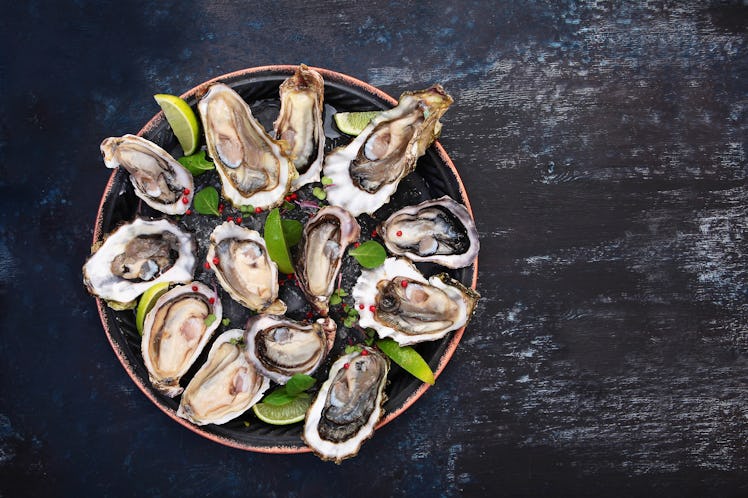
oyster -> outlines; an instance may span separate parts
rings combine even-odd
[[[331,365],[328,379],[323,384],[307,412],[302,439],[322,460],[333,460],[338,463],[345,459],[356,455],[362,443],[372,435],[376,425],[383,413],[382,405],[386,398],[384,390],[389,369],[389,360],[376,350],[366,347],[359,352],[353,352],[341,357]]]
[[[123,304],[131,302],[155,283],[167,281],[180,283],[192,280],[196,262],[194,255],[196,244],[193,236],[180,230],[177,225],[165,219],[153,221],[136,218],[133,222],[122,225],[109,235],[83,266],[83,281],[90,293],[105,300]]]
[[[344,209],[336,206],[326,206],[318,211],[315,216],[307,221],[303,231],[296,262],[296,270],[299,286],[305,294],[310,302],[322,316],[327,316],[329,305],[329,299],[334,290],[336,278],[339,272],[346,247],[359,238],[360,228],[354,217]]]
[[[100,147],[106,167],[114,169],[120,166],[128,171],[136,195],[152,208],[169,215],[184,214],[189,207],[194,193],[193,175],[163,149],[154,143],[139,136],[128,134],[121,137],[109,137],[102,142]]]
[[[271,208],[283,202],[285,194],[289,191],[292,179],[297,175],[293,165],[281,150],[280,144],[270,137],[252,115],[250,107],[241,96],[225,84],[215,82],[199,102],[198,107],[202,122],[209,154],[214,160],[222,183],[223,197],[229,200],[237,208],[250,205],[264,209]]]
[[[277,299],[279,287],[277,264],[270,259],[264,240],[258,232],[237,225],[232,222],[225,222],[215,228],[210,237],[210,244],[207,255],[207,262],[214,271],[220,284],[237,302],[254,311],[282,314],[287,310],[285,304]]]
[[[365,213],[371,214],[388,201],[397,188],[399,181],[415,169],[417,159],[422,156],[438,135],[441,127],[439,120],[453,101],[439,84],[422,91],[403,93],[397,106],[376,116],[350,144],[335,150],[325,158],[324,175],[332,179],[334,184],[327,188],[327,199],[330,204],[344,207],[355,216]]]
[[[141,351],[149,377],[155,388],[171,398],[183,392],[178,382],[196,360],[220,323],[222,316],[222,305],[215,292],[200,282],[194,282],[171,289],[163,294],[156,302],[145,318],[141,343]]]
[[[325,137],[323,123],[324,80],[319,73],[301,64],[292,76],[285,80],[280,87],[281,110],[274,124],[275,138],[282,141],[287,156],[291,158],[299,175],[292,183],[291,190],[296,190],[308,183],[320,181],[320,173],[324,156]]]
[[[215,424],[222,424],[239,416],[260,400],[270,385],[269,379],[259,374],[246,358],[242,339],[244,331],[238,328],[222,333],[216,340],[210,350],[206,362],[198,371],[185,389],[176,414],[198,425]]]
[[[405,207],[394,213],[377,229],[383,239],[388,250],[393,254],[406,257],[414,262],[433,262],[449,268],[459,268],[467,266],[473,262],[479,251],[478,233],[473,220],[466,208],[449,197],[445,196],[438,199],[426,201],[417,205]]]
[[[479,296],[475,291],[464,286],[444,273],[425,279],[411,262],[403,258],[387,258],[384,264],[373,270],[364,270],[358,279],[352,293],[356,305],[360,310],[359,325],[364,328],[373,327],[381,338],[390,337],[403,346],[442,338],[449,332],[467,325]]]
[[[310,375],[315,372],[326,356],[335,341],[336,323],[327,317],[310,324],[297,322],[282,316],[270,315],[258,315],[249,319],[244,337],[247,357],[259,372],[279,384],[284,384],[295,374],[305,374]]]

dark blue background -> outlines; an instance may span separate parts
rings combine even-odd
[[[0,29],[0,496],[162,496],[529,495],[649,494],[738,496],[748,493],[748,335],[746,107],[748,103],[747,8],[740,2],[409,2],[405,1],[215,2],[182,1],[100,2],[3,2]],[[93,300],[81,285],[80,269],[88,253],[96,211],[108,176],[97,147],[104,137],[136,132],[157,110],[153,93],[180,93],[208,79],[245,67],[302,62],[345,73],[372,83],[392,95],[441,82],[457,101],[444,118],[443,144],[462,174],[483,239],[478,289],[484,296],[455,356],[434,387],[407,412],[375,435],[358,457],[337,467],[309,455],[278,456],[248,453],[207,442],[165,417],[131,382],[106,341]]]

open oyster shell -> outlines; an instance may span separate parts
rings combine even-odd
[[[449,332],[461,328],[467,324],[472,314],[479,295],[474,290],[467,288],[444,273],[426,279],[411,262],[403,258],[387,258],[383,265],[371,270],[364,270],[353,289],[352,294],[360,316],[359,325],[364,328],[373,327],[381,338],[390,337],[403,346],[440,339]]]
[[[326,157],[323,168],[324,175],[333,179],[333,184],[327,188],[327,199],[330,204],[344,207],[355,216],[365,213],[371,214],[388,201],[402,178],[414,170],[418,159],[433,142],[439,134],[441,127],[439,120],[453,101],[439,84],[425,90],[403,93],[397,106],[376,116],[351,143],[335,150]]]
[[[279,90],[281,105],[280,113],[274,124],[275,138],[280,141],[287,156],[292,159],[299,176],[292,181],[291,190],[296,190],[306,184],[319,181],[324,156],[325,137],[323,123],[324,80],[319,73],[301,64],[293,75],[282,83]]]
[[[383,413],[382,406],[386,398],[384,391],[389,370],[389,360],[375,349],[364,347],[361,351],[344,355],[334,362],[330,369],[328,379],[324,382],[307,412],[302,436],[307,445],[323,460],[332,460],[338,463],[357,454],[364,441],[372,436],[376,425]]]
[[[192,235],[182,231],[177,225],[165,219],[151,221],[137,218],[130,223],[123,224],[108,236],[83,267],[83,281],[90,293],[105,300],[120,303],[127,303],[131,302],[153,285],[160,282],[187,282],[192,280],[196,263],[195,255],[196,243]]]
[[[136,135],[127,134],[121,137],[109,137],[102,142],[100,147],[106,167],[113,169],[121,166],[128,172],[136,195],[152,208],[169,215],[183,215],[190,206],[194,192],[194,184],[192,174],[163,149],[151,141]]]
[[[242,339],[244,331],[239,328],[223,332],[216,340],[210,350],[206,362],[198,371],[184,390],[177,411],[177,415],[190,421],[197,425],[222,424],[236,418],[260,400],[270,385],[270,381],[256,371],[253,365],[246,359]]]
[[[145,318],[141,343],[141,351],[149,377],[155,388],[171,398],[183,392],[178,382],[194,363],[222,320],[222,305],[215,292],[200,282],[193,282],[172,289],[163,294],[156,302]]]
[[[470,265],[478,255],[480,244],[474,221],[465,207],[447,196],[423,202],[417,205],[404,207],[394,213],[378,227],[378,231],[390,253],[400,256],[405,256],[413,262],[433,262],[449,268],[460,268]]]

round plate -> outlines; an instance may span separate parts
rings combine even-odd
[[[171,399],[156,391],[149,381],[140,350],[140,337],[135,326],[134,311],[113,311],[102,299],[96,299],[103,326],[115,353],[134,382],[154,404],[175,421],[207,438],[225,445],[252,451],[271,453],[298,453],[310,451],[301,440],[302,423],[285,426],[272,426],[259,421],[249,410],[239,418],[222,425],[197,426],[175,415],[179,398]],[[358,219],[362,227],[362,241],[372,238],[372,230],[397,209],[446,194],[471,208],[467,196],[457,171],[440,144],[436,141],[418,161],[416,171],[404,179],[389,203],[378,210],[373,217],[362,215]],[[251,105],[254,114],[266,128],[270,129],[279,109],[278,90],[280,83],[294,72],[296,66],[268,66],[237,71],[204,83],[181,95],[195,110],[198,97],[204,94],[210,84],[219,81],[231,86]],[[396,105],[397,100],[370,85],[351,77],[316,67],[325,80],[325,109],[326,151],[346,143],[351,139],[337,132],[331,123],[334,112],[388,109]],[[112,173],[102,198],[94,232],[94,243],[99,242],[120,223],[131,221],[136,216],[163,217],[140,202],[134,194],[126,172],[119,168]],[[428,386],[393,364],[390,374],[384,418],[378,423],[380,427],[393,420],[425,392]],[[429,364],[437,377],[452,356],[465,328],[449,334],[442,340],[419,344],[416,348]],[[159,145],[178,158],[182,152],[163,115],[160,111],[137,133]],[[198,261],[204,260],[208,235],[222,220],[217,217],[194,215],[182,217],[178,224],[196,234],[199,246]],[[341,320],[337,320],[339,327],[338,339],[328,361],[317,373],[318,385],[325,379],[330,365],[347,343],[363,339],[360,332],[343,328]],[[233,322],[227,327],[220,327],[215,336],[230,328],[241,328],[251,313],[234,302],[218,287],[224,307],[224,313]],[[288,316],[298,319],[305,318],[306,304],[295,286],[288,282],[282,286],[280,297],[289,305]],[[450,276],[475,289],[477,279],[477,259],[471,267],[448,271]],[[343,263],[343,288],[351,289],[361,269],[355,261],[347,256]],[[220,189],[218,174],[209,172],[196,178],[196,191],[210,184]],[[265,214],[244,217],[243,225],[261,231]],[[207,357],[209,344],[194,366],[181,380],[184,387]],[[216,280],[199,265],[194,278],[210,285]],[[445,270],[433,264],[418,264],[419,269],[427,276]],[[301,198],[311,198],[311,184],[300,191]],[[301,208],[286,214],[304,220]],[[227,208],[224,217],[233,213]]]

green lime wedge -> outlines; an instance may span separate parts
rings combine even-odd
[[[374,117],[380,113],[380,111],[365,111],[363,112],[341,112],[334,114],[335,124],[340,131],[346,134],[355,136],[359,135]]]
[[[288,403],[278,406],[261,403],[253,405],[252,409],[256,416],[261,420],[269,424],[276,425],[286,425],[302,421],[311,403],[311,397],[307,396],[299,396]]]
[[[199,135],[200,127],[196,116],[194,112],[191,108],[184,100],[177,96],[166,94],[157,94],[153,97],[162,109],[169,124],[183,149],[185,157],[195,153],[199,145]]]
[[[398,343],[391,339],[381,339],[376,341],[376,345],[397,364],[420,380],[428,384],[433,385],[435,381],[433,373],[428,365],[418,352],[409,346],[399,346]]]
[[[287,274],[291,274],[295,271],[290,257],[287,244],[285,240],[280,214],[278,208],[274,208],[268,215],[265,223],[264,232],[264,237],[269,256],[277,265],[280,272]]]
[[[162,295],[169,289],[170,282],[162,282],[155,284],[143,293],[139,300],[136,312],[136,326],[139,333],[141,336],[143,333],[144,321],[147,313],[151,310],[158,299]]]

